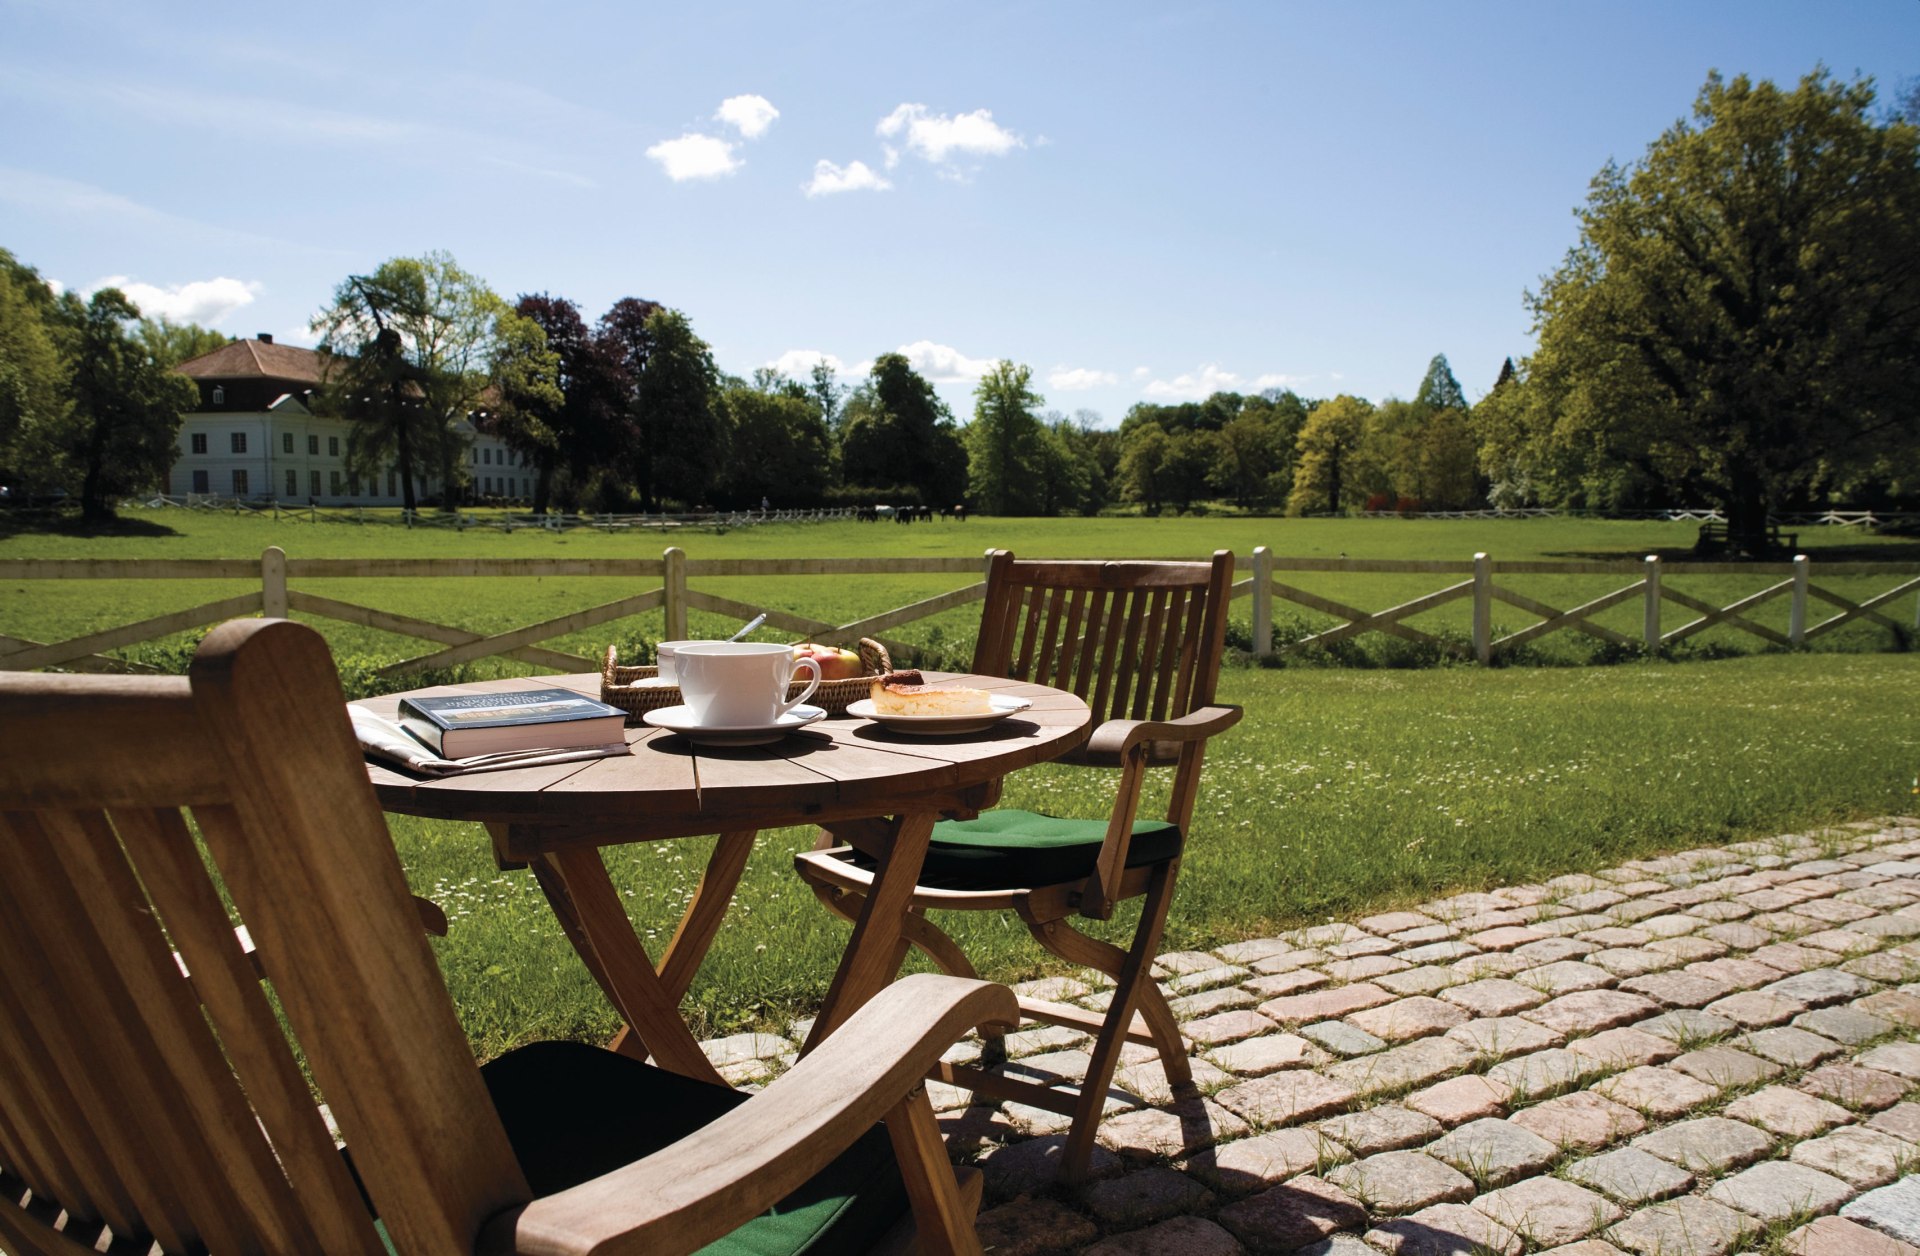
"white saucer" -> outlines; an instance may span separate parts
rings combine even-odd
[[[980,731],[1009,716],[1030,709],[1031,703],[1026,700],[990,694],[989,700],[992,709],[989,713],[951,716],[913,716],[876,714],[871,699],[861,699],[850,703],[846,709],[849,715],[875,721],[890,731],[910,736],[944,736]]]
[[[700,724],[695,718],[691,706],[677,705],[646,712],[641,716],[645,723],[677,733],[698,744],[717,746],[747,746],[773,743],[789,733],[825,718],[827,713],[821,708],[803,704],[794,707],[771,724],[738,726],[709,726]]]

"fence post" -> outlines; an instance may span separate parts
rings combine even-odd
[[[1808,596],[1810,580],[1810,558],[1804,554],[1797,554],[1793,561],[1793,585],[1791,599],[1789,638],[1795,649],[1804,646],[1807,622]]]
[[[664,594],[665,640],[685,640],[688,632],[687,622],[685,552],[677,546],[667,548],[663,554],[665,565]]]
[[[1473,555],[1473,622],[1472,626],[1473,644],[1476,659],[1482,666],[1490,664],[1492,637],[1491,614],[1492,590],[1490,556],[1483,551]]]
[[[1268,547],[1258,546],[1253,550],[1252,629],[1252,643],[1255,656],[1263,658],[1272,657],[1272,554]]]
[[[288,614],[288,599],[286,581],[286,558],[283,548],[269,547],[263,551],[261,558],[262,600],[262,614],[270,618],[285,618]]]
[[[1658,651],[1661,643],[1661,558],[1657,555],[1648,555],[1645,559],[1645,599],[1643,637],[1646,647],[1650,654]]]

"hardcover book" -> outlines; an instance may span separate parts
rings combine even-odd
[[[532,748],[567,748],[624,743],[625,711],[564,688],[493,693],[401,698],[398,715],[402,728],[445,759],[455,759]]]

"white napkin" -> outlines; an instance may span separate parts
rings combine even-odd
[[[359,742],[364,752],[421,773],[440,776],[584,760],[632,753],[625,742],[599,746],[564,749],[531,748],[453,760],[440,758],[401,727],[350,703],[347,708]]]

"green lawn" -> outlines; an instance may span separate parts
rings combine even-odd
[[[773,524],[729,531],[547,533],[322,523],[166,509],[130,511],[117,535],[0,531],[0,558],[255,558],[270,545],[294,558],[656,557],[672,542],[694,559],[757,557],[975,557],[994,547],[1033,557],[1202,557],[1217,547],[1233,549],[1246,572],[1255,546],[1266,545],[1283,568],[1287,558],[1470,559],[1478,551],[1500,560],[1638,560],[1652,552],[1683,562],[1696,525],[1648,521],[1321,519],[1213,517],[937,521],[920,524]],[[631,581],[552,576],[528,580],[339,580],[301,583],[308,592],[484,632],[500,631],[633,594]],[[166,613],[258,588],[257,582],[157,581],[14,581],[0,600],[0,633],[43,642]],[[699,580],[694,587],[738,600],[840,622],[937,594],[966,581],[952,576],[866,576],[830,581],[804,578]],[[1464,578],[1456,575],[1281,572],[1283,582],[1368,610],[1385,609]],[[1800,536],[1815,564],[1868,558],[1911,563],[1920,558],[1920,544],[1831,528],[1807,528]],[[1633,575],[1526,575],[1500,578],[1531,597],[1567,609],[1633,581]],[[338,654],[391,661],[421,652],[416,641],[321,620]],[[596,658],[608,642],[635,643],[660,636],[658,613],[559,639],[552,645]],[[1779,581],[1779,575],[1674,577],[1672,586],[1721,605]],[[964,609],[901,629],[897,636],[951,652],[972,633],[975,611]],[[1896,643],[1885,627],[1855,623],[1821,640],[1821,650],[1880,650]],[[1412,619],[1411,625],[1458,639],[1466,634],[1470,605],[1463,599]],[[1589,639],[1559,632],[1528,648],[1534,662],[1585,661]],[[1329,625],[1329,616],[1281,603],[1275,619],[1282,640]],[[1694,651],[1750,651],[1758,639],[1721,626],[1693,640]],[[1893,587],[1897,578],[1815,578],[1856,602]],[[1637,638],[1641,612],[1637,599],[1606,611],[1599,622]],[[1786,627],[1787,601],[1780,597],[1756,610],[1753,618],[1780,631]],[[1523,628],[1533,617],[1496,604],[1496,634]],[[738,624],[695,613],[694,634],[730,633]],[[1365,646],[1369,659],[1393,660],[1399,648],[1375,636]],[[1914,623],[1913,601],[1905,597],[1887,609],[1905,627]],[[1669,605],[1663,625],[1670,630],[1692,618],[1691,612]],[[1244,630],[1250,612],[1244,600],[1234,610]]]
[[[1174,912],[1169,947],[1203,946],[1452,890],[1532,879],[1698,843],[1776,834],[1909,809],[1920,760],[1920,657],[1885,652],[1892,635],[1876,628],[1836,652],[1580,668],[1228,669],[1221,697],[1247,707],[1247,720],[1216,744]],[[1186,519],[989,521],[913,525],[786,525],[675,538],[694,557],[978,554],[992,545],[1035,556],[1194,556],[1229,546],[1244,558],[1260,543],[1281,555],[1429,558],[1627,557],[1685,550],[1691,525],[1555,521]],[[475,1045],[489,1055],[527,1036],[604,1036],[614,1018],[558,931],[528,874],[496,872],[478,827],[396,818],[395,838],[416,888],[447,906],[454,930],[437,946]],[[122,536],[0,534],[0,557],[253,557],[270,544],[296,557],[657,556],[659,536],[430,531],[226,518],[174,511],[136,515]],[[704,1031],[780,1023],[817,1002],[846,935],[791,874],[790,853],[811,837],[799,829],[764,835],[727,924],[688,1001]],[[313,591],[479,628],[512,626],[638,591],[616,580],[339,581],[357,587]],[[191,582],[11,581],[0,592],[0,632],[47,640],[240,591]],[[953,586],[953,578],[876,578],[713,582],[714,592],[845,620]],[[703,866],[702,842],[617,849],[608,861],[644,936],[663,942]],[[1098,774],[1046,766],[1009,781],[1008,803],[1096,816],[1112,793]],[[989,975],[1012,980],[1041,972],[1018,924],[985,915],[954,923]],[[1913,545],[1809,528],[1802,537],[1814,557],[1914,559]],[[1349,577],[1342,598],[1370,608],[1392,604],[1400,580],[1435,589],[1453,577]],[[578,635],[578,649],[658,635],[658,615]],[[410,653],[419,647],[329,625],[337,650]],[[938,625],[950,646],[966,638],[976,611],[960,610]]]

